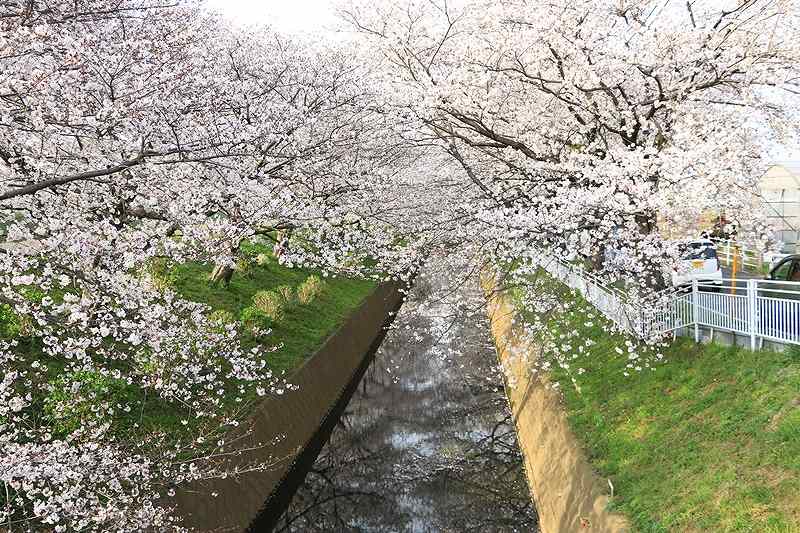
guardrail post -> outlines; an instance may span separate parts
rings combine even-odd
[[[747,298],[749,311],[748,315],[749,319],[748,330],[749,328],[751,350],[756,351],[756,342],[758,321],[757,296],[757,280],[753,279],[749,279],[747,282]]]
[[[699,343],[700,341],[699,320],[698,322],[699,314],[698,312],[699,298],[698,282],[695,278],[692,282],[692,318],[694,325],[695,342]]]

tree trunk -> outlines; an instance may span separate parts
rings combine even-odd
[[[654,290],[659,290],[663,289],[667,286],[667,282],[662,271],[662,265],[657,261],[646,261],[644,271],[644,282],[646,286]],[[637,215],[636,214],[635,218],[640,234],[644,237],[658,231],[657,220],[657,212],[650,210]]]
[[[227,264],[216,264],[212,272],[209,277],[209,283],[213,286],[222,283],[226,288],[229,284],[234,272],[234,268]]]
[[[229,285],[235,270],[234,266],[230,265],[229,262],[225,264],[216,263],[212,272],[209,276],[209,284],[213,286],[220,284],[220,283],[226,287]],[[230,255],[234,259],[238,258],[239,250],[241,242],[237,242],[234,246],[231,242]]]
[[[592,255],[591,260],[592,268],[596,271],[600,271],[604,268],[605,264],[606,254],[606,245],[601,243],[598,247],[598,250]]]

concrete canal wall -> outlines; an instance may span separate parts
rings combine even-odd
[[[540,526],[542,533],[609,532],[629,531],[629,527],[624,517],[607,511],[610,487],[594,473],[579,443],[570,429],[559,392],[547,386],[547,376],[541,373],[533,374],[530,369],[541,351],[539,347],[520,338],[513,327],[514,308],[509,296],[495,290],[496,282],[492,275],[483,275],[482,284],[488,299],[487,309],[498,356],[506,377],[506,391],[512,411],[531,493],[539,515]]]
[[[231,465],[246,465],[272,457],[276,458],[274,467],[268,470],[245,473],[235,478],[219,479],[198,483],[179,492],[174,499],[185,525],[206,532],[266,532],[273,528],[329,437],[384,337],[388,326],[402,303],[398,285],[389,283],[378,287],[349,318],[289,380],[300,388],[280,396],[269,397],[257,408],[252,417],[252,432],[240,441],[237,447],[244,449],[252,446],[256,449],[229,459]],[[279,436],[283,437],[277,444],[264,447],[261,443],[269,443]]]

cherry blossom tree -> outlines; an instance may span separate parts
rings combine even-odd
[[[777,143],[787,131],[795,131],[798,88],[798,13],[794,1],[767,0],[673,3],[658,1],[509,1],[351,3],[341,13],[367,42],[381,51],[384,78],[394,89],[388,93],[393,105],[419,122],[422,142],[435,142],[453,158],[472,193],[456,204],[473,214],[469,232],[510,246],[561,248],[601,260],[605,247],[623,248],[632,261],[625,268],[653,273],[666,252],[675,252],[660,236],[658,228],[680,220],[692,220],[708,209],[736,212],[741,224],[760,234],[765,230],[755,182],[767,164],[762,156],[764,140]]]
[[[217,21],[201,16],[196,7],[171,3],[83,1],[79,2],[6,2],[2,7],[0,47],[0,209],[10,245],[0,259],[3,270],[0,287],[4,328],[0,357],[3,379],[0,388],[0,478],[3,484],[0,522],[9,529],[106,530],[134,531],[170,527],[175,522],[160,499],[181,482],[230,473],[214,460],[226,443],[226,431],[239,423],[247,401],[272,390],[276,382],[266,365],[266,349],[243,350],[235,326],[214,320],[202,305],[185,302],[147,273],[147,258],[157,255],[184,258],[214,226],[213,210],[227,207],[224,184],[211,182],[208,162],[228,157],[237,146],[231,143],[241,123],[230,119],[236,108],[214,108],[212,98],[227,80],[219,72],[221,50],[209,45]],[[183,419],[187,432],[171,435],[143,425],[135,410],[153,407]],[[171,238],[180,229],[183,239]]]
[[[11,1],[0,7],[0,213],[7,240],[0,258],[0,301],[4,327],[0,344],[0,482],[0,522],[11,529],[102,530],[136,531],[177,527],[169,511],[169,493],[180,484],[201,478],[237,474],[222,459],[237,443],[228,441],[230,430],[241,423],[255,398],[287,387],[269,368],[269,336],[261,348],[243,349],[237,326],[217,317],[205,306],[183,300],[160,280],[152,259],[215,261],[223,281],[243,239],[282,228],[296,228],[309,244],[292,255],[292,261],[338,266],[396,239],[374,200],[376,187],[388,188],[386,167],[402,158],[401,145],[381,142],[376,134],[383,120],[365,104],[371,85],[364,82],[366,71],[353,67],[343,50],[293,41],[266,29],[234,30],[191,3],[130,0]],[[152,409],[180,420],[186,431],[169,433],[144,425],[142,412]],[[268,460],[245,468],[266,468]]]
[[[161,284],[154,260],[215,262],[214,282],[228,281],[244,240],[291,230],[292,242],[280,259],[287,264],[315,265],[337,274],[407,277],[425,259],[461,283],[492,257],[496,266],[530,255],[530,249],[583,253],[599,266],[606,247],[622,251],[621,270],[647,281],[674,250],[658,229],[712,209],[735,211],[742,226],[758,232],[764,224],[754,185],[763,165],[762,140],[777,141],[796,130],[800,20],[793,0],[696,1],[679,5],[661,1],[469,0],[454,5],[443,0],[354,2],[341,11],[358,36],[335,44],[299,40],[262,28],[234,29],[188,0],[10,0],[0,5],[0,212],[6,242],[0,255],[0,369],[0,523],[9,529],[108,530],[132,531],[178,527],[169,511],[168,493],[185,481],[231,473],[218,458],[236,444],[225,440],[256,398],[287,386],[269,371],[269,337],[256,349],[243,349],[237,328]],[[134,409],[156,408],[179,419],[187,431],[170,435],[142,425]]]

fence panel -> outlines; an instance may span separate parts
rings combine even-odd
[[[750,314],[747,295],[738,295],[698,291],[695,295],[697,299],[697,315],[695,319],[699,325],[732,331],[744,334],[749,334]]]
[[[644,302],[629,301],[624,292],[605,283],[593,274],[578,266],[561,259],[542,254],[538,261],[541,268],[569,287],[581,293],[585,299],[622,330],[645,339],[655,338],[681,328],[700,326],[729,331],[751,336],[751,347],[755,350],[757,337],[787,344],[800,344],[800,282],[779,282],[768,280],[723,280],[723,288],[695,283],[691,292],[683,291],[662,292]]]
[[[757,244],[715,238],[711,240],[715,243],[719,260],[729,267],[736,261],[740,270],[746,268],[760,273],[764,267],[764,251]]]
[[[800,301],[789,299],[773,297],[758,296],[756,299],[758,312],[758,320],[756,324],[758,336],[785,343],[800,344]]]

